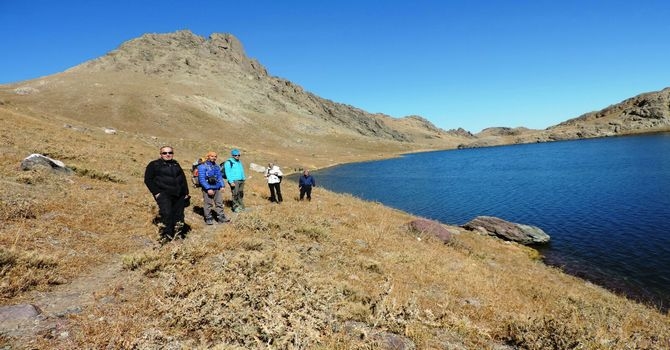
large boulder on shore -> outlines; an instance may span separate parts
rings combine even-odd
[[[425,233],[436,237],[440,240],[445,243],[450,243],[452,236],[452,232],[447,229],[440,223],[436,221],[424,219],[416,219],[408,223],[408,226],[410,230],[421,233]]]
[[[476,231],[485,234],[520,243],[525,245],[547,243],[551,237],[538,227],[505,221],[505,220],[496,217],[486,216],[479,216],[462,226],[463,228]]]

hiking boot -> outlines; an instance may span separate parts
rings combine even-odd
[[[205,224],[209,225],[213,225],[214,223],[213,219],[212,218],[209,218],[205,219]]]
[[[222,218],[217,219],[217,223],[221,224],[225,223],[230,222],[230,219],[226,217]]]

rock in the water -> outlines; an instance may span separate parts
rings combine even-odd
[[[520,224],[506,221],[496,217],[484,216],[479,216],[461,227],[468,229],[481,232],[493,236],[527,245],[532,244],[546,243],[550,240],[550,236],[541,229],[535,226]]]

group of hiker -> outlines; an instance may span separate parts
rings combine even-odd
[[[190,205],[190,196],[188,182],[183,169],[174,158],[174,149],[170,146],[162,146],[159,151],[159,158],[149,162],[145,170],[144,181],[156,202],[159,209],[159,216],[162,224],[161,235],[161,240],[170,240],[175,238],[175,234],[183,236],[184,218],[184,209]],[[201,190],[203,197],[203,213],[205,224],[224,223],[230,222],[230,218],[225,215],[224,210],[223,191],[227,182],[232,195],[232,211],[238,213],[245,210],[244,200],[244,185],[246,178],[243,164],[240,160],[241,152],[237,149],[232,149],[230,158],[217,165],[217,152],[211,151],[194,163],[192,168],[193,184]],[[283,173],[278,165],[270,162],[265,171],[265,175],[270,192],[269,201],[279,204],[283,202],[281,187]],[[310,202],[312,187],[316,186],[315,180],[308,170],[304,170],[299,180],[300,201],[306,198]]]

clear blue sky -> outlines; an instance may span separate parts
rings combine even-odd
[[[473,132],[492,126],[544,128],[593,110],[598,110],[643,92],[655,91],[670,86],[670,0],[637,1],[541,0],[456,1],[432,0],[397,1],[393,0],[284,1],[166,0],[159,1],[127,0],[102,1],[42,0],[0,0],[0,84],[21,81],[57,73],[115,49],[124,42],[146,33],[164,33],[187,29],[207,38],[211,33],[231,33],[240,39],[248,55],[262,63],[272,75],[287,79],[324,98],[393,116],[421,115],[443,129],[462,127]]]

